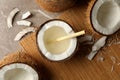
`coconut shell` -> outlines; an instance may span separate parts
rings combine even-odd
[[[96,34],[96,38],[97,36],[98,38],[102,37],[103,33],[102,36],[101,33],[97,32],[94,28],[92,23],[91,22],[91,15],[92,9],[94,6],[97,0],[90,0],[88,4],[88,6],[85,13],[85,18],[86,16],[85,20],[85,22],[86,20],[85,25],[90,28],[88,29],[91,29],[91,32]],[[98,36],[99,36],[100,37],[98,37]]]
[[[34,59],[30,56],[28,54],[21,52],[23,53],[20,52],[16,53],[10,54],[4,57],[0,62],[0,68],[1,68],[7,65],[15,63],[21,63],[26,64],[30,66],[37,72],[39,76],[39,80],[41,80],[40,66],[39,66],[35,60],[36,59]]]
[[[36,0],[36,1],[40,7],[48,11],[53,12],[60,12],[66,10],[70,8],[74,5],[77,0]]]
[[[86,13],[86,25],[90,27],[92,27],[91,18],[91,12],[94,5],[96,1],[97,0],[91,0],[88,5]]]
[[[95,4],[98,0],[90,0],[90,1],[87,8],[86,15],[86,26],[91,27],[95,30],[93,31],[96,31],[98,34],[106,36],[111,35],[112,35],[112,34],[108,34],[108,35],[101,33],[95,29],[93,23],[92,25],[92,20],[91,16],[92,14],[92,10]],[[114,33],[113,34],[114,34],[120,30],[118,30]]]
[[[91,0],[88,4],[87,10],[86,13],[86,21],[85,25],[89,27],[91,27],[91,29],[92,29],[97,32],[97,33],[101,35],[106,35],[104,34],[103,34],[97,31],[96,30],[93,25],[92,22],[91,17],[92,13],[91,15],[92,11],[92,10],[94,6],[97,1],[98,0]]]
[[[46,55],[43,55],[38,45],[38,41],[37,41],[36,42],[37,46],[38,49],[41,54],[41,56],[42,56],[48,60],[49,61],[58,62],[62,62],[63,60],[63,62],[67,60],[68,60],[74,56],[79,49],[79,45],[80,46],[78,38],[77,39],[77,45],[75,50],[72,55],[62,60],[58,60],[58,61],[51,60],[46,57],[44,56]],[[74,32],[74,30],[71,24],[70,24],[64,20],[58,19],[53,19],[49,20],[43,23],[38,29],[36,35],[36,41],[37,39],[39,37],[37,37],[39,32],[44,25],[52,21],[60,21],[64,22],[70,26],[73,30]]]

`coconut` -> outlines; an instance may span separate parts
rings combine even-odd
[[[39,68],[40,68],[37,64],[35,60],[28,55],[24,53],[13,53],[15,54],[10,54],[4,58],[4,59],[0,61],[0,80],[40,80],[41,78],[40,74],[41,75]]]
[[[120,4],[119,6],[120,1],[118,0],[91,0],[91,2],[89,4],[87,11],[87,23],[88,21],[87,25],[92,27],[98,32],[104,35],[109,35],[113,34],[120,29],[120,16],[119,18],[120,14]]]
[[[13,9],[10,13],[7,18],[7,22],[8,28],[12,28],[13,26],[13,20],[15,16],[20,10],[18,8],[14,8],[16,9]]]
[[[26,28],[19,32],[14,39],[14,41],[18,41],[24,37],[22,36],[24,36],[29,33],[31,32],[35,32],[36,30],[37,29],[33,27],[29,27],[27,28]]]
[[[30,27],[32,23],[32,22],[25,20],[21,20],[16,22],[18,24],[16,25],[23,26],[29,26]]]
[[[70,8],[75,4],[76,0],[36,0],[39,6],[44,9],[48,11],[54,12],[58,12],[63,11]]]
[[[22,18],[23,20],[28,18],[32,15],[30,11],[28,11],[22,15]]]
[[[77,46],[77,38],[74,38],[61,41],[52,43],[50,43],[48,42],[64,36],[71,33],[74,33],[74,31],[70,25],[70,24],[67,23],[67,22],[60,20],[54,19],[56,20],[51,20],[44,23],[38,31],[37,36],[37,42],[38,48],[43,56],[45,56],[48,60],[55,61],[59,61],[64,60],[69,58],[75,53]]]

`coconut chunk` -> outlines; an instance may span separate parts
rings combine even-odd
[[[30,15],[31,17],[31,15],[30,11],[28,11],[22,15],[22,19],[27,19]]]
[[[98,40],[92,47],[92,51],[91,52],[88,56],[88,59],[91,60],[94,58],[94,57],[103,46],[105,45],[107,37],[105,36],[104,36]]]
[[[116,58],[112,56],[111,55],[111,59],[114,65],[116,62]]]
[[[12,22],[13,24],[13,19],[15,16],[20,10],[17,8],[16,8],[12,10],[9,15],[7,19],[7,23],[8,27],[9,28],[13,27]]]
[[[97,61],[102,62],[106,59],[102,56],[101,56],[97,58]]]
[[[80,37],[79,42],[82,43],[87,41],[88,42],[89,41],[90,43],[93,39],[94,38],[90,35],[85,35],[82,37]]]
[[[17,24],[23,26],[31,26],[32,22],[25,20],[20,20],[22,21],[17,21]]]
[[[14,41],[19,41],[22,37],[28,33],[33,32],[35,32],[36,28],[32,27],[27,27],[29,28],[26,28],[19,32],[14,39]]]
[[[120,63],[117,64],[119,67]]]
[[[115,71],[114,70],[114,63],[111,68],[111,72]]]
[[[115,43],[119,45],[120,43],[120,42]]]

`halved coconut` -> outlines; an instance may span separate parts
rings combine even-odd
[[[7,65],[0,69],[0,80],[38,80],[38,75],[36,71],[31,67],[28,65],[20,63],[15,63],[13,64]]]
[[[35,60],[28,55],[23,53],[13,53],[15,54],[11,54],[7,56],[2,60],[0,62],[0,80],[39,80],[41,78],[40,73],[38,68],[39,68]]]
[[[97,0],[92,0],[90,4],[89,5],[87,13],[87,19],[91,27],[91,23],[93,27],[97,32],[98,32],[105,35],[110,35],[114,33],[120,29],[120,16],[119,18],[120,14],[120,4],[119,6],[120,0],[99,0],[95,1]]]
[[[48,42],[64,36],[71,33],[75,33],[74,32],[71,26],[67,23],[61,20],[51,20],[46,22],[40,27],[42,27],[38,32],[37,37],[37,41],[38,47],[42,54],[48,59],[52,61],[60,61],[65,59],[68,58],[73,55],[76,49],[77,43],[77,38],[70,39],[57,42],[51,43]]]

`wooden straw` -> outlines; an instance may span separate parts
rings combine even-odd
[[[69,39],[80,36],[85,34],[85,30],[81,31],[75,33],[69,34],[65,36],[58,38],[55,40],[50,41],[47,43],[52,43],[62,41],[68,39]]]

